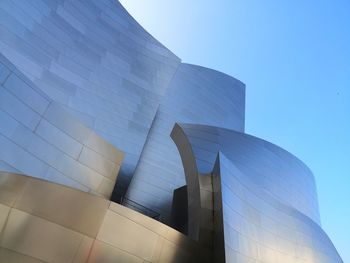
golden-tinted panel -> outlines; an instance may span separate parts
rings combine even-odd
[[[81,242],[83,235],[43,219],[31,215],[13,208],[10,213],[6,227],[3,232],[3,235],[0,246],[44,261],[55,263],[63,263],[72,262]]]
[[[94,239],[90,238],[85,236],[83,239],[77,252],[72,263],[86,263],[92,249],[92,247],[94,243]]]
[[[0,203],[10,206],[13,206],[14,203],[17,198],[21,193],[22,192],[28,178],[23,176],[10,173],[2,172],[0,172]]]
[[[45,263],[46,261],[39,260],[32,257],[21,254],[14,251],[9,250],[4,248],[0,248],[0,258],[1,262],[8,263]]]
[[[77,190],[43,181],[32,179],[25,188],[21,197],[16,201],[15,208],[25,211],[31,214],[36,215],[71,229],[87,235],[91,237],[96,237],[98,231],[110,202],[109,201]]]
[[[0,233],[2,233],[2,230],[6,222],[10,209],[10,207],[0,204]],[[1,234],[0,237],[1,239]]]
[[[133,210],[119,204],[112,202],[111,201],[109,208],[111,210],[141,225],[162,236],[165,236],[167,232],[170,227],[158,221]]]
[[[121,249],[146,260],[150,261],[154,252],[156,246],[157,240],[159,237],[157,234],[134,222],[109,210],[107,211],[104,221],[98,234],[97,239],[105,242],[113,246]]]
[[[89,257],[88,263],[138,263],[142,263],[145,262],[141,259],[128,253],[105,243],[97,240],[94,243],[94,244],[93,248]]]

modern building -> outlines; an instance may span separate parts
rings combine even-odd
[[[273,144],[245,133],[245,85],[237,79],[217,71],[199,66],[182,63],[180,59],[150,35],[131,17],[117,0],[1,0],[0,8],[0,262],[60,263],[127,262],[176,262],[333,263],[342,261],[331,241],[321,227],[314,176],[307,166],[290,153]]]

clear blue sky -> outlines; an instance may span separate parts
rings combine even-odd
[[[225,72],[243,81],[247,85],[246,102],[246,132],[280,145],[303,160],[314,172],[318,188],[322,225],[331,238],[345,262],[350,262],[350,27],[350,1],[346,0],[311,1],[299,0],[292,1],[230,0],[121,0],[121,2],[143,27],[186,62],[205,66]]]

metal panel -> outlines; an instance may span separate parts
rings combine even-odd
[[[245,87],[243,83],[236,79],[220,72],[202,67],[188,64],[181,64],[178,69],[173,79],[159,108],[148,137],[131,184],[128,190],[127,197],[160,213],[163,221],[168,223],[172,205],[172,199],[173,191],[185,184],[185,178],[180,157],[175,145],[170,138],[170,134],[175,122],[185,122],[211,125],[225,127],[244,132]]]
[[[116,195],[123,195],[134,171],[156,112],[168,85],[175,72],[180,60],[145,31],[126,11],[118,1],[81,1],[59,0],[34,2],[5,0],[0,3],[1,30],[0,51],[43,91],[53,99],[69,109],[76,117],[114,145],[126,153],[126,157],[121,169],[121,177],[116,190]],[[124,143],[125,137],[133,138],[132,143]],[[7,76],[5,71],[1,76],[1,80]]]
[[[21,254],[8,249],[2,248],[0,248],[0,257],[3,262],[10,263],[17,263],[21,262],[26,263],[46,263],[48,262],[40,260],[32,257]]]
[[[200,125],[181,124],[175,126],[172,136],[181,153],[186,174],[187,184],[190,189],[188,194],[195,200],[200,200],[200,204],[195,207],[201,215],[200,221],[196,215],[189,217],[189,226],[198,229],[198,235],[193,237],[203,241],[203,228],[207,228],[206,220],[212,220],[214,224],[214,235],[219,238],[213,239],[214,251],[220,244],[221,239],[225,244],[225,262],[343,262],[330,240],[319,224],[319,218],[315,185],[312,174],[308,168],[293,155],[270,143],[249,135],[222,128]],[[206,201],[201,185],[199,194],[194,194],[196,186],[192,181],[201,181],[207,177],[208,168],[212,171],[212,178],[214,205],[212,215],[203,213],[206,209]],[[215,152],[217,157],[213,159]]]
[[[82,239],[82,235],[37,217],[31,215],[16,209],[12,209],[10,213],[8,221],[1,240],[1,246],[21,253],[26,255],[30,255],[36,258],[49,262],[60,262],[64,263],[72,261],[76,250],[77,250]]]
[[[23,192],[18,198],[13,206],[13,207],[56,223],[67,228],[71,229],[92,237],[96,236],[110,202],[101,198],[93,198],[91,195],[68,188],[44,182],[31,180],[27,184]],[[65,210],[65,214],[61,212]]]
[[[0,88],[0,119],[2,124],[0,130],[0,138],[1,146],[0,153],[1,169],[9,172],[13,171],[25,173],[30,175],[73,187],[107,197],[111,196],[124,154],[103,139],[62,108],[58,103],[54,102],[34,85],[30,80],[21,73],[4,57],[0,56],[2,70],[8,72],[8,76]]]
[[[157,241],[158,235],[155,233],[129,220],[124,217],[117,214],[112,211],[108,211],[105,217],[104,221],[98,234],[97,239],[135,255],[148,261],[151,261]],[[112,228],[115,231],[111,231]]]
[[[179,59],[144,30],[116,0],[52,0],[48,1],[2,0],[0,4],[0,51],[4,56],[0,55],[0,122],[0,170],[20,172],[109,198],[121,167],[114,198],[124,195],[132,177],[127,197],[160,213],[164,223],[169,220],[173,191],[187,183],[189,210],[189,235],[200,242],[193,242],[178,232],[160,223],[128,209],[106,201],[71,189],[13,175],[1,174],[0,181],[1,225],[6,226],[1,237],[0,258],[8,261],[49,262],[204,262],[212,261],[247,262],[342,262],[331,242],[320,226],[315,182],[311,171],[295,157],[281,148],[260,139],[244,134],[245,86],[240,81],[217,71],[187,64],[181,64]],[[172,135],[180,151],[180,155],[169,136],[176,122],[193,123],[197,125],[176,125]],[[61,199],[57,211],[52,207],[56,199]]]
[[[48,262],[52,263],[61,262],[72,262],[76,263],[97,262],[151,262],[155,263],[176,262],[209,262],[207,251],[184,235],[157,221],[117,204],[90,194],[26,176],[0,172],[0,201],[6,204],[0,204],[0,229],[4,228],[0,233],[0,262]],[[9,192],[13,194],[14,198],[8,196]],[[15,204],[11,199],[16,199]]]
[[[319,215],[315,181],[312,173],[309,168],[294,156],[286,151],[277,146],[253,136],[222,128],[202,125],[193,125],[181,124],[190,143],[195,157],[198,169],[202,173],[209,173],[212,171],[216,158],[218,152],[221,152],[234,163],[239,174],[245,174],[249,177],[242,176],[241,180],[248,180],[250,178],[255,181],[257,185],[269,192],[280,201],[289,205],[295,208],[311,218],[316,222],[319,222]]]

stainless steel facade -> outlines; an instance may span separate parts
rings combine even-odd
[[[6,171],[0,175],[0,259],[9,262],[136,262],[327,262],[343,262],[321,227],[315,182],[311,171],[296,157],[275,145],[244,133],[245,115],[245,85],[237,79],[217,71],[199,66],[181,63],[180,59],[145,31],[116,0],[1,0],[0,6],[0,171]],[[158,213],[162,222],[169,224],[172,205],[173,191],[185,185],[187,186],[188,216],[188,237],[156,221],[107,200],[114,190],[113,201],[125,197]],[[55,212],[53,198],[66,193],[68,198],[59,203],[62,215]],[[40,234],[40,225],[48,231],[42,237],[47,243],[37,242],[36,236]],[[85,222],[72,207],[80,211],[90,218]],[[38,179],[71,187],[90,194],[42,181]],[[13,173],[19,173],[38,178],[27,178]],[[28,196],[27,202],[19,197],[24,193]],[[91,212],[87,207],[91,201]]]
[[[180,151],[184,165],[188,190],[188,199],[192,201],[189,213],[189,232],[196,240],[201,240],[208,229],[212,229],[223,242],[216,242],[217,250],[223,245],[226,262],[343,262],[332,243],[320,226],[314,179],[312,174],[306,166],[294,156],[277,146],[265,141],[246,134],[222,128],[201,125],[181,124],[175,126],[172,136]],[[213,206],[208,205],[207,190],[203,182],[211,180],[212,201]]]
[[[173,190],[185,185],[185,178],[180,157],[175,145],[169,136],[176,121],[205,124],[228,128],[244,132],[244,126],[245,92],[245,87],[242,82],[220,72],[202,67],[188,64],[181,64],[178,69],[166,93],[165,97],[158,110],[127,194],[129,198],[148,207],[160,213],[163,221],[167,222],[171,211],[171,207]]]
[[[4,171],[22,173],[73,187],[88,192],[110,198],[124,154],[79,121],[39,89],[25,76],[0,54],[0,73],[1,77],[0,86],[0,170]]]
[[[5,0],[0,2],[0,50],[18,69],[38,86],[42,91],[85,124],[115,146],[125,151],[125,157],[118,180],[117,195],[125,192],[139,158],[154,117],[168,85],[175,72],[180,60],[145,31],[124,9],[119,2],[110,0],[92,1],[51,0],[47,1]]]
[[[192,150],[195,157],[199,173],[206,174],[212,172],[217,156],[218,151],[228,158],[236,166],[239,171],[249,177],[257,185],[263,190],[267,191],[275,198],[281,202],[293,207],[309,217],[317,223],[320,222],[316,189],[314,178],[309,168],[294,156],[281,148],[268,142],[250,135],[222,128],[200,125],[181,124],[180,126],[185,132],[191,145]]]
[[[154,263],[171,262],[175,263],[192,262],[210,262],[210,255],[196,243],[177,231],[161,223],[125,207],[99,197],[70,188],[34,178],[17,174],[0,172],[0,262],[9,263],[109,263],[121,262],[130,263],[139,263],[150,262]]]

